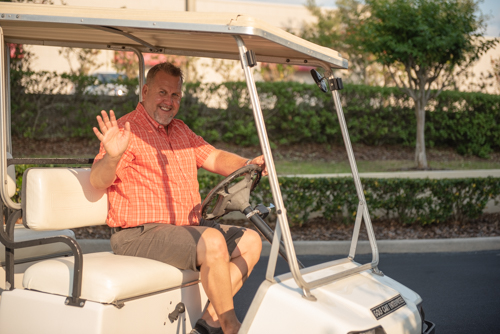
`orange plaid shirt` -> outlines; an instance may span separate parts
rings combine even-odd
[[[178,225],[198,225],[201,217],[201,200],[197,175],[197,171],[215,148],[206,142],[202,137],[198,136],[181,120],[173,119],[168,126],[168,132],[148,114],[140,102],[135,110],[120,118],[117,123],[121,129],[128,120],[131,128],[131,137],[128,148],[121,158],[116,171],[116,181],[108,188],[109,208],[107,219],[107,224],[112,227],[132,227],[146,223],[164,223]],[[103,158],[106,153],[101,143],[100,152],[96,157],[95,162]]]

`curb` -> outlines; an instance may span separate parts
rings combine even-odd
[[[377,240],[377,246],[380,253],[427,253],[450,252],[468,252],[494,250],[500,250],[500,237],[480,237],[476,238],[440,239],[384,240]],[[345,255],[349,254],[351,241],[300,241],[294,243],[297,255]],[[358,242],[356,249],[356,254],[371,254],[371,249],[368,241],[364,240]],[[269,255],[270,245],[264,245],[262,255]],[[265,249],[268,254],[263,254]]]
[[[500,177],[500,169],[479,169],[477,170],[441,170],[419,171],[405,171],[383,172],[363,173],[359,173],[360,178],[390,178],[433,179],[465,178]],[[344,177],[352,178],[352,173],[326,173],[324,174],[300,174],[282,175],[288,177],[319,178],[346,178]]]
[[[377,243],[379,253],[426,253],[449,252],[472,252],[477,251],[500,250],[500,237],[480,237],[476,238],[440,239],[394,240],[378,240]],[[349,254],[351,241],[294,241],[295,250],[297,255],[345,255]],[[80,239],[78,241],[82,249],[83,253],[87,253],[111,251],[109,240],[105,239],[98,240]],[[363,240],[358,242],[356,250],[356,254],[368,254],[372,252],[368,241]],[[263,242],[262,256],[268,256],[271,248],[269,243]]]

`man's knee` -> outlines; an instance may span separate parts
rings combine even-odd
[[[260,256],[262,248],[262,240],[260,234],[254,230],[248,229],[244,232],[241,240],[238,244],[238,247],[242,255],[243,254],[248,253],[252,254],[258,258]]]
[[[257,231],[253,230],[247,230],[246,233],[249,233],[249,237],[250,236],[252,241],[251,243],[256,250],[257,248],[259,252],[261,251],[262,247],[262,239],[260,235]]]
[[[207,228],[201,236],[197,246],[197,253],[200,264],[207,261],[222,260],[229,261],[229,256],[227,248],[226,242],[223,235],[218,230],[211,228]]]

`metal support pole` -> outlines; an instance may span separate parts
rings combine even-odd
[[[11,60],[9,47],[5,47],[5,66],[6,80],[5,84],[6,86],[7,106],[7,136],[6,147],[8,153],[12,154],[12,148],[11,125],[11,97],[10,99],[11,94],[10,71],[10,64]]]
[[[6,54],[5,50],[6,46],[4,39],[3,29],[0,26],[0,103],[0,196],[5,205],[10,209],[17,210],[21,209],[21,204],[13,202],[8,195],[8,188],[7,162],[9,127],[8,123],[10,119],[8,115],[8,100],[10,97],[8,95],[7,80],[11,79],[7,77],[8,73],[6,69],[7,62],[6,59]]]
[[[281,230],[291,272],[294,279],[303,292],[303,297],[310,300],[317,300],[310,292],[310,289],[300,273],[300,271],[286,215],[286,210],[283,201],[273,158],[271,153],[270,144],[268,139],[257,90],[247,59],[246,54],[247,50],[245,44],[240,36],[233,36],[237,43],[248,89],[250,94],[254,117],[261,146],[269,176],[270,187],[272,192],[276,207],[276,211],[278,215],[278,220]],[[270,258],[269,263],[273,262]],[[277,258],[272,260],[277,261]]]
[[[375,268],[379,262],[379,255],[374,232],[370,217],[368,211],[364,194],[353,151],[344,115],[340,98],[338,91],[332,91],[332,95],[334,102],[342,133],[343,138],[347,153],[349,162],[359,201],[359,203],[363,210],[362,215],[364,219],[370,244],[372,251],[372,264]],[[334,79],[333,73],[329,72],[324,75],[330,80]],[[351,252],[350,256],[354,257],[354,254]],[[351,251],[354,249],[351,244]]]
[[[357,211],[356,212],[356,218],[352,237],[349,255],[349,259],[353,260],[355,256],[356,248],[359,236],[359,233],[361,225],[362,218],[363,216],[364,204],[365,203],[359,202]]]
[[[142,95],[142,87],[144,86],[145,82],[145,64],[144,57],[142,53],[138,48],[130,47],[128,48],[137,55],[138,59],[139,71],[138,77],[139,81],[139,102],[141,102],[143,98]]]
[[[185,11],[189,11],[192,12],[196,11],[196,0],[185,0]]]

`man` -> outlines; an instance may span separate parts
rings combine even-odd
[[[114,232],[111,238],[112,250],[118,254],[146,257],[165,262],[182,269],[199,270],[202,284],[210,302],[203,315],[191,333],[237,333],[241,325],[235,315],[232,296],[239,290],[259,259],[262,245],[260,237],[257,232],[238,227],[221,225],[201,219],[201,201],[196,169],[201,168],[226,176],[247,164],[257,164],[263,168],[263,175],[267,174],[263,157],[248,159],[215,148],[196,135],[181,121],[174,118],[178,112],[182,95],[183,76],[180,69],[169,63],[155,65],[148,73],[146,84],[142,87],[143,100],[134,111],[117,120],[112,110],[109,115],[104,111],[97,118],[99,130],[94,127],[94,133],[101,142],[101,149],[95,160],[91,173],[91,184],[98,189],[108,189],[109,207],[107,222]]]

